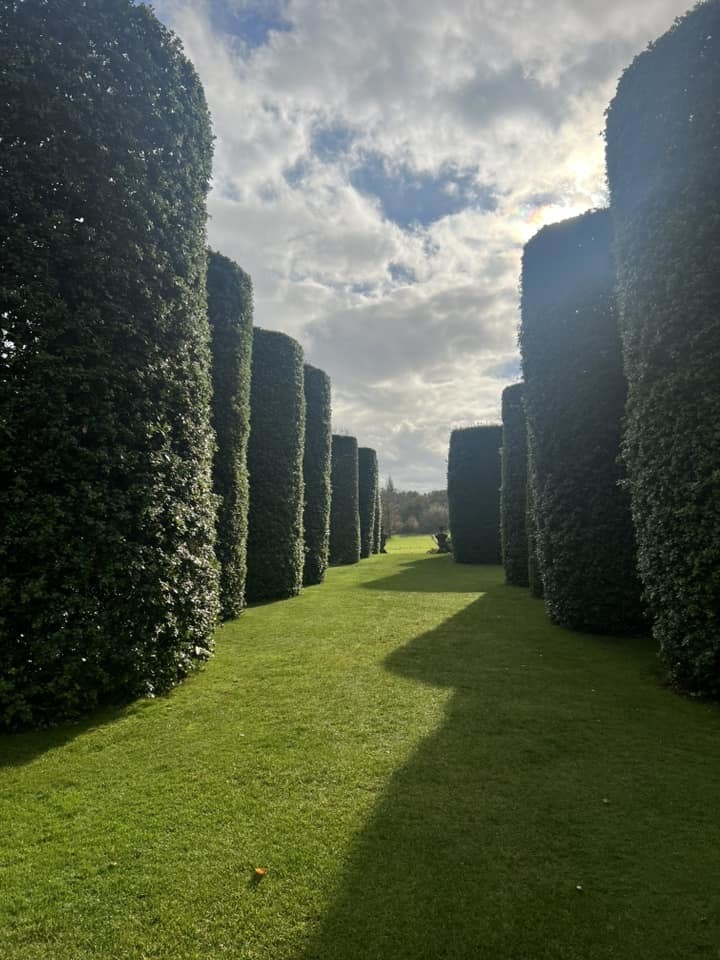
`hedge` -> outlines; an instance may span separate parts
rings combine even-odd
[[[507,584],[528,586],[528,553],[527,508],[527,430],[523,402],[524,384],[518,383],[505,388],[502,395],[501,497],[500,501],[502,558]]]
[[[304,585],[318,584],[323,581],[329,558],[331,435],[331,380],[324,371],[306,364],[304,368],[304,385],[306,401],[306,420],[303,468],[304,482],[304,530],[305,550],[303,580]]]
[[[720,2],[713,0],[697,6],[633,62],[622,78],[607,118],[607,159],[614,225],[622,342],[629,389],[623,451],[638,541],[638,560],[645,598],[655,618],[654,632],[671,680],[694,694],[720,696],[720,310],[720,183],[719,176]]]
[[[544,228],[525,246],[522,271],[522,308],[520,343],[525,383],[524,400],[534,465],[534,499],[540,561],[546,607],[552,621],[563,626],[595,632],[636,632],[643,623],[636,567],[636,549],[627,491],[619,485],[623,475],[619,464],[621,425],[626,395],[615,304],[610,214],[601,209]]]
[[[208,251],[208,312],[211,334],[213,399],[212,404],[212,421],[217,440],[213,471],[214,489],[219,498],[217,520],[216,554],[220,565],[220,599],[222,616],[227,619],[238,616],[244,606],[249,488],[247,465],[247,448],[249,432],[253,305],[251,278],[233,261],[214,251]]]
[[[534,492],[537,482],[533,453],[535,445],[530,438],[528,429],[527,436],[527,472],[526,495],[526,517],[528,568],[528,584],[531,595],[539,599],[543,599],[544,591],[539,553],[537,525],[534,503]]]
[[[501,562],[500,537],[500,486],[501,480],[500,453],[502,427],[493,425],[472,427],[453,430],[450,438],[448,462],[448,493],[449,521],[455,562],[496,564]]]
[[[370,448],[362,447],[358,451],[359,495],[360,532],[361,542],[361,558],[368,558],[374,551],[374,544],[376,508],[378,489],[378,465],[376,451]]]
[[[341,435],[332,435],[330,551],[330,563],[334,565],[343,565],[357,563],[360,558],[359,476],[358,467],[358,451],[357,440],[353,437]]]
[[[373,532],[373,554],[378,554],[381,552],[382,538],[382,503],[381,490],[378,482],[376,493],[375,522]]]
[[[283,333],[255,328],[253,340],[251,398],[251,424],[248,448],[248,465],[250,480],[250,499],[247,558],[248,567],[246,593],[248,602],[254,603],[290,597],[299,594],[302,584],[304,557],[303,522],[303,463],[305,424],[303,350],[296,341]]]
[[[0,381],[0,726],[14,728],[60,722],[91,710],[99,703],[165,690],[189,670],[194,659],[209,656],[217,613],[209,336],[206,312],[206,198],[211,168],[212,138],[203,89],[179,42],[148,10],[127,0],[81,5],[67,1],[26,0],[0,8],[0,60],[3,64],[0,157],[3,184],[0,193],[0,297],[2,301]]]

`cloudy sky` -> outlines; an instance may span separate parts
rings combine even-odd
[[[444,487],[448,436],[452,427],[498,421],[501,390],[518,377],[517,330],[519,264],[522,246],[540,226],[606,203],[602,133],[606,108],[623,67],[688,8],[689,0],[365,0],[156,0],[155,13],[180,35],[205,87],[217,136],[209,230],[210,244],[238,262],[254,279],[256,325],[288,332],[304,345],[307,361],[327,370],[333,381],[333,427],[378,450],[383,478],[391,475],[397,488],[426,490]]]

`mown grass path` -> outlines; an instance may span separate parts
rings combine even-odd
[[[0,740],[0,957],[4,960],[87,960],[261,958],[276,960],[411,960],[443,958],[500,960],[720,958],[720,711],[665,691],[650,643],[577,635],[548,626],[541,604],[521,589],[504,587],[500,568],[466,567],[425,553],[425,538],[390,541],[391,554],[330,571],[327,583],[289,601],[254,608],[220,631],[215,661],[168,697],[101,715],[82,725]],[[255,866],[268,871],[260,883],[251,879]]]

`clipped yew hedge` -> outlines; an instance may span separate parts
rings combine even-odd
[[[502,396],[501,500],[501,536],[502,558],[507,584],[528,586],[527,476],[527,430],[523,402],[524,384],[518,383],[504,389]]]
[[[330,564],[343,565],[357,563],[360,558],[359,474],[358,469],[358,450],[357,441],[354,437],[332,434],[331,480]]]
[[[453,430],[450,439],[448,461],[448,498],[450,531],[455,562],[496,564],[501,562],[500,533],[500,492],[501,476],[500,449],[502,437],[502,426],[489,425],[464,428]]]
[[[248,531],[246,595],[248,602],[255,603],[297,596],[302,586],[304,555],[303,524],[303,462],[305,426],[303,351],[296,341],[283,333],[255,328],[253,340],[251,394],[251,424],[248,448],[248,465],[250,480],[250,502]]]
[[[616,633],[637,631],[642,623],[639,581],[636,572],[636,549],[627,491],[621,486],[622,472],[619,463],[621,425],[626,395],[615,303],[610,214],[600,209],[542,229],[525,247],[523,258],[520,344],[525,382],[524,400],[534,465],[534,506],[546,607],[553,622],[575,629]]]
[[[528,557],[528,584],[531,595],[541,600],[544,593],[540,560],[536,516],[534,504],[534,493],[537,483],[537,478],[534,463],[533,450],[535,445],[530,438],[528,429],[527,448],[527,474],[526,497],[526,524],[528,543],[527,549]]]
[[[217,613],[209,334],[206,312],[206,199],[213,151],[210,124],[202,87],[179,42],[146,7],[126,1],[82,4],[26,0],[0,5],[0,61],[3,65],[0,122],[0,293],[1,307],[0,401],[0,726],[10,729],[59,722],[91,710],[99,703],[167,689],[210,651]]]
[[[305,551],[303,581],[305,585],[319,584],[323,581],[329,558],[331,439],[331,380],[324,371],[306,364],[304,368],[304,384],[306,403],[306,423],[303,467],[304,483],[304,545]]]
[[[376,496],[375,519],[373,533],[373,554],[378,554],[381,552],[382,538],[382,500],[380,487],[378,482]]]
[[[361,558],[368,558],[374,551],[375,524],[378,492],[378,465],[376,451],[370,448],[362,447],[358,450],[359,497],[360,534],[361,540]]]
[[[720,1],[712,0],[697,6],[633,62],[622,77],[607,118],[607,162],[614,224],[621,331],[625,368],[629,383],[624,453],[638,543],[638,562],[646,599],[655,619],[654,631],[671,680],[694,694],[720,696],[720,309],[720,176],[718,162],[720,151]]]
[[[250,421],[250,397],[253,308],[252,280],[235,262],[216,252],[209,250],[207,281],[212,357],[212,421],[217,440],[213,471],[214,488],[218,498],[216,552],[220,567],[220,593],[221,615],[226,619],[238,616],[244,606],[249,489],[247,465],[247,449]]]

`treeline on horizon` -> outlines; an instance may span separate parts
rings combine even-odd
[[[670,683],[694,696],[720,696],[720,199],[717,157],[720,150],[720,0],[710,0],[695,7],[627,67],[607,114],[606,141],[610,206],[542,229],[525,246],[522,259],[520,346],[524,382],[506,388],[502,397],[502,427],[474,427],[452,431],[448,465],[450,526],[456,561],[504,563],[507,583],[528,588],[544,601],[550,620],[569,629],[617,635],[652,631]]]
[[[231,259],[206,247],[207,198],[212,156],[212,129],[203,89],[177,38],[145,7],[122,0],[72,7],[42,0],[0,7],[0,55],[5,71],[0,125],[2,346],[0,360],[0,729],[14,730],[72,720],[102,704],[165,691],[212,654],[217,619],[237,617],[246,604],[295,597],[303,587],[322,583],[328,564],[351,564],[380,551],[381,511],[376,453],[350,437],[331,434],[331,384],[327,373],[305,363],[302,345],[284,333],[253,327],[252,279]]]
[[[447,490],[437,490],[424,493],[411,490],[400,490],[395,487],[391,476],[381,488],[383,519],[383,531],[387,537],[397,534],[432,534],[449,529]]]

